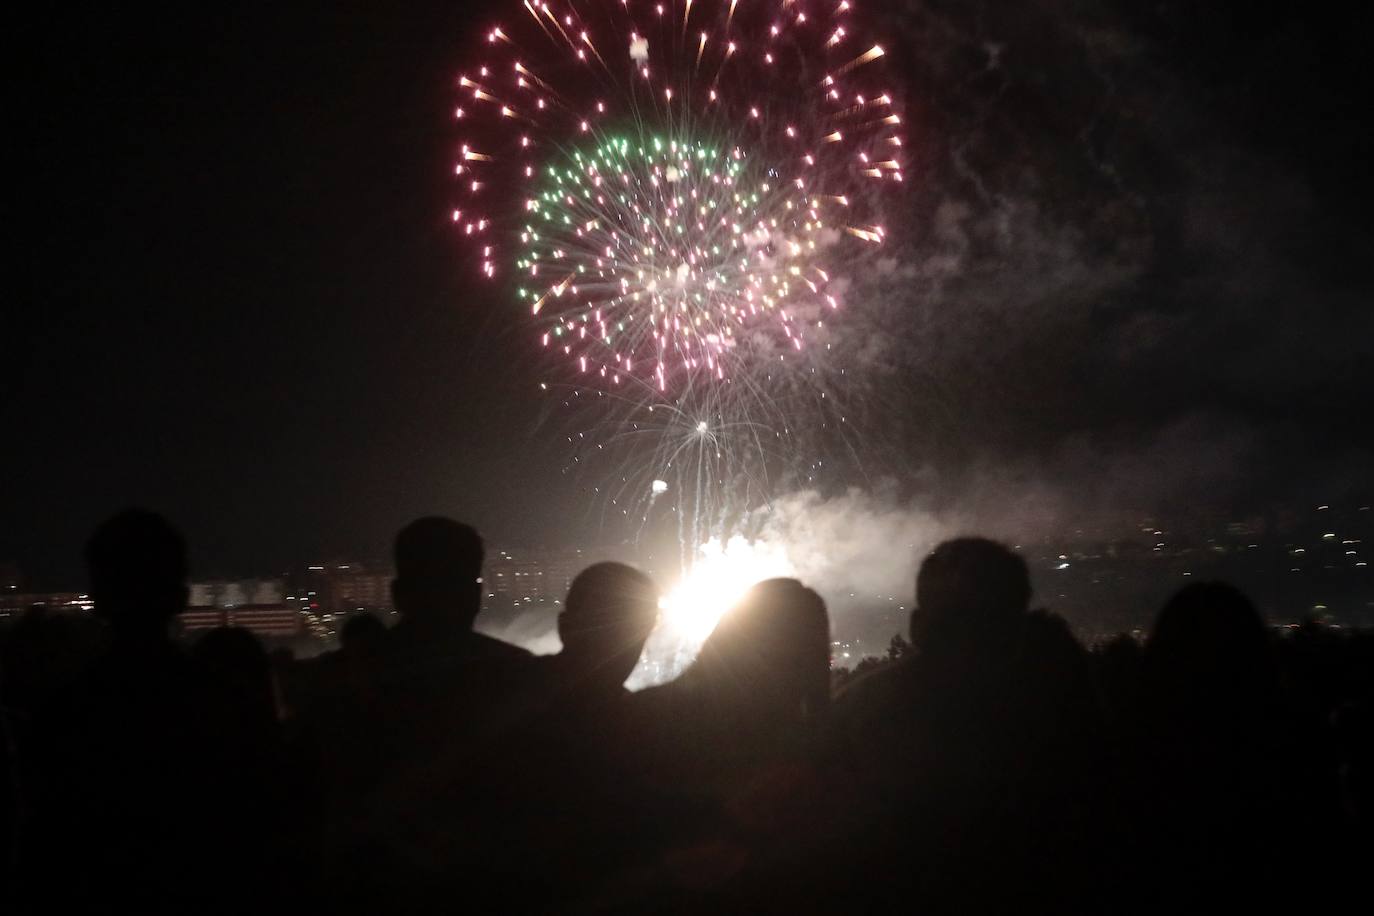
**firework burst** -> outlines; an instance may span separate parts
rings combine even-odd
[[[459,77],[459,199],[452,215],[488,277],[510,274],[545,347],[565,357],[578,374],[592,373],[610,387],[636,376],[667,396],[709,379],[723,383],[753,369],[742,336],[763,334],[798,352],[840,302],[829,289],[833,266],[852,256],[845,249],[883,242],[885,230],[874,206],[876,185],[902,181],[900,119],[882,79],[883,48],[853,35],[851,3],[621,2],[547,4],[524,1],[512,22],[488,29],[489,61]]]
[[[885,48],[861,36],[849,0],[758,2],[747,0],[548,2],[523,1],[506,21],[486,30],[487,60],[457,77],[459,137],[453,221],[484,275],[508,285],[542,347],[562,365],[544,385],[570,407],[596,402],[598,419],[572,439],[575,465],[592,456],[623,455],[619,482],[602,491],[623,512],[666,495],[691,523],[680,532],[683,545],[696,545],[729,503],[746,504],[769,493],[770,466],[793,464],[809,450],[795,438],[799,430],[843,425],[830,332],[856,271],[886,239],[881,203],[902,183],[903,125],[885,80]]]

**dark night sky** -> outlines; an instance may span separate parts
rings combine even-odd
[[[11,224],[24,283],[5,305],[0,562],[13,557],[41,584],[62,585],[78,573],[79,543],[99,518],[129,503],[161,508],[189,533],[200,572],[257,573],[322,556],[377,556],[405,519],[434,510],[471,520],[497,541],[563,541],[590,518],[583,494],[560,477],[559,435],[538,423],[543,406],[528,369],[530,334],[462,258],[448,225],[451,81],[488,19],[461,2],[426,4],[189,4],[180,9],[62,8],[23,33],[27,124],[12,132],[26,165],[12,173],[26,214]],[[951,150],[968,150],[974,171],[1001,126],[1024,141],[1027,112],[1037,123],[1016,180],[1005,163],[986,166],[990,181],[1044,202],[1061,224],[1088,227],[1075,244],[1091,253],[1099,197],[1078,193],[1076,172],[1046,165],[1095,148],[1149,216],[1149,251],[1076,318],[1064,352],[1000,341],[981,381],[946,386],[965,421],[912,459],[937,463],[973,454],[1034,462],[1068,438],[1109,430],[1129,442],[1200,410],[1259,437],[1270,471],[1292,472],[1316,453],[1339,456],[1327,472],[1368,485],[1369,419],[1352,420],[1374,400],[1370,355],[1370,141],[1364,130],[1369,13],[1336,13],[1343,4],[1311,2],[1276,19],[1231,2],[1197,20],[1191,3],[1161,4],[1136,14],[1129,3],[912,4],[884,13],[907,60],[911,111],[934,132],[975,136],[968,144],[927,142],[932,187],[946,178]],[[982,347],[977,322],[953,327],[975,357]],[[991,43],[1005,44],[998,74],[975,58]],[[1109,50],[1076,66],[1060,46]],[[938,379],[967,365],[933,359],[924,371]],[[928,216],[938,208],[930,188],[912,204]]]

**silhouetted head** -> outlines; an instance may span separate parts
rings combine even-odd
[[[698,674],[718,681],[717,686],[738,694],[742,699],[780,705],[786,710],[804,716],[816,715],[828,705],[830,637],[827,610],[819,595],[793,578],[775,578],[758,583],[722,618],[701,651]]]
[[[270,659],[260,640],[252,633],[244,628],[227,626],[211,629],[197,640],[192,650],[192,656],[215,682],[230,690],[241,700],[250,702],[269,720],[277,717],[274,675]]]
[[[396,609],[407,619],[454,623],[470,628],[478,613],[480,602],[483,543],[477,532],[469,526],[447,518],[434,516],[422,518],[411,523],[401,530],[396,538],[394,554],[397,574],[392,587]]]
[[[141,509],[128,509],[100,524],[87,542],[85,550],[91,593],[97,613],[107,620],[116,636],[161,640],[167,639],[167,626],[171,618],[185,609],[188,600],[186,544],[181,534],[160,515]]]
[[[1261,617],[1249,599],[1236,588],[1223,582],[1199,582],[1181,589],[1166,603],[1155,622],[1145,647],[1145,663],[1151,690],[1185,699],[1190,704],[1211,704],[1274,689],[1276,676],[1268,636]]]
[[[941,543],[923,561],[916,582],[916,605],[911,617],[912,642],[924,649],[947,639],[965,643],[993,639],[1015,628],[1027,612],[1031,593],[1028,570],[1024,560],[1003,545],[983,538],[958,538]]]
[[[376,615],[366,612],[351,615],[340,630],[340,646],[345,653],[367,655],[375,651],[385,639],[387,631],[386,626]]]
[[[574,579],[568,593],[564,610],[558,619],[558,632],[564,647],[559,658],[578,667],[590,679],[616,686],[622,685],[637,663],[645,643],[658,619],[658,591],[647,575],[625,564],[606,562],[588,567]]]
[[[221,626],[209,630],[197,640],[192,650],[192,656],[197,660],[216,669],[258,675],[269,670],[270,660],[260,640],[250,631],[241,627]]]

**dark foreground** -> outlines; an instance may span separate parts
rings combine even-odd
[[[306,662],[270,657],[246,630],[213,630],[186,652],[166,635],[186,601],[185,543],[159,516],[130,511],[105,522],[86,546],[97,620],[32,613],[3,633],[3,907],[6,912],[869,912],[1181,912],[1285,907],[1289,912],[1362,911],[1370,848],[1374,754],[1374,636],[1311,626],[1276,639],[1241,592],[1218,582],[1186,587],[1161,610],[1143,648],[1125,636],[1089,654],[1054,613],[1032,609],[1025,563],[999,544],[971,538],[941,544],[920,567],[907,653],[832,690],[827,612],[819,596],[794,579],[761,582],[724,618],[692,667],[673,683],[634,694],[622,688],[657,617],[657,593],[647,577],[621,564],[596,564],[576,579],[558,623],[564,651],[542,659],[476,633],[483,545],[474,530],[442,518],[420,519],[397,536],[394,599],[402,621],[389,630],[367,616],[349,622],[340,651]]]

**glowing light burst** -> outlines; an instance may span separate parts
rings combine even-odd
[[[661,622],[646,646],[642,662],[626,684],[635,689],[673,678],[694,658],[724,612],[737,603],[754,584],[768,578],[795,575],[795,569],[783,547],[761,540],[748,540],[740,535],[723,540],[714,537],[699,548],[696,560],[682,579],[660,602]]]
[[[546,349],[565,358],[579,384],[592,382],[609,390],[630,382],[669,400],[703,384],[726,384],[757,372],[757,343],[800,352],[841,302],[830,288],[837,269],[855,261],[854,249],[882,244],[886,235],[878,207],[884,188],[902,180],[902,121],[883,82],[883,47],[858,38],[851,3],[608,0],[580,4],[522,1],[515,20],[488,29],[489,59],[456,80],[462,101],[454,114],[464,131],[455,168],[459,195],[452,217],[487,277],[509,276]]]

